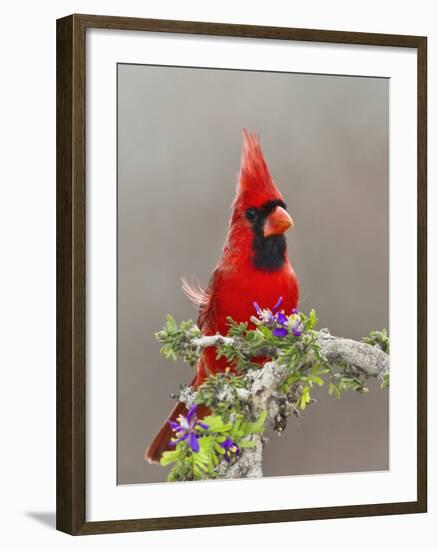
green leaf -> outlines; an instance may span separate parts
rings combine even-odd
[[[168,314],[166,317],[166,328],[170,331],[176,331],[178,328],[177,324],[172,315]]]
[[[253,425],[253,433],[258,433],[264,430],[264,424],[267,417],[267,412],[263,411]]]
[[[200,460],[197,460],[194,466],[198,468],[198,469],[202,469],[205,473],[207,473],[209,469],[206,463]]]
[[[322,386],[324,385],[324,381],[321,377],[313,375],[313,376],[310,377],[310,379],[314,384],[315,382],[318,386]]]
[[[258,326],[256,330],[256,334],[257,333],[263,337],[265,338],[272,339],[273,336],[272,333],[271,329],[265,326]],[[257,336],[257,334],[254,335]]]
[[[224,424],[222,418],[219,416],[215,415],[211,415],[206,417],[201,421],[209,426],[209,431],[216,432],[226,432],[230,430],[232,426],[231,424]]]
[[[215,452],[221,455],[225,454],[225,449],[223,447],[222,448],[218,442],[215,442],[214,448]],[[221,440],[221,443],[226,440],[225,439],[224,437],[222,442]]]
[[[241,449],[250,448],[256,447],[257,443],[256,441],[250,440],[241,440],[238,445]]]
[[[383,389],[387,388],[389,387],[390,379],[389,373],[386,373],[383,375],[383,379],[380,385],[380,388]]]
[[[175,450],[171,451],[164,451],[160,460],[160,465],[165,466],[171,463],[176,461],[179,458],[180,452],[179,450]]]
[[[310,390],[308,386],[307,386],[305,387],[304,387],[300,400],[300,405],[302,410],[306,410],[305,409],[308,403],[310,403],[311,398],[310,395]]]
[[[316,312],[315,309],[311,309],[309,316],[309,318],[308,329],[312,329],[316,326],[317,322]]]

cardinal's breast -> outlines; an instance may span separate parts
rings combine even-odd
[[[272,309],[277,302],[280,296],[284,297],[282,309],[288,314],[297,307],[299,294],[298,280],[293,269],[287,260],[278,271],[268,271],[254,268],[246,269],[241,272],[226,272],[222,273],[216,289],[213,295],[215,314],[214,326],[209,327],[209,332],[225,334],[228,330],[227,317],[231,317],[237,322],[243,322],[250,321],[251,316],[256,314],[254,302],[258,303],[262,309],[267,308]]]

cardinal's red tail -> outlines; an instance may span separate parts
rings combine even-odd
[[[185,416],[187,413],[187,409],[184,403],[178,402],[161,428],[145,451],[145,460],[151,463],[159,463],[163,452],[172,449],[169,445],[170,440],[175,435],[168,421],[177,421],[178,417],[181,415]],[[197,408],[196,414],[199,420],[211,413],[208,408],[202,405]],[[202,383],[205,377],[199,374],[192,380],[191,386],[196,387]]]

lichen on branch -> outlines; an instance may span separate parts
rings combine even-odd
[[[175,448],[163,454],[161,465],[173,464],[168,481],[197,479],[259,477],[263,475],[263,448],[268,443],[263,431],[268,425],[281,434],[286,428],[289,417],[293,414],[299,421],[307,406],[315,401],[312,396],[314,387],[327,385],[329,393],[339,399],[344,391],[350,390],[367,393],[366,381],[370,377],[378,378],[382,389],[389,385],[389,339],[385,331],[374,331],[360,342],[331,335],[327,329],[316,330],[317,318],[313,309],[308,316],[295,310],[289,316],[281,311],[281,298],[272,310],[262,309],[255,303],[255,316],[250,319],[255,329],[250,329],[247,323],[237,323],[229,317],[229,330],[226,336],[220,335],[204,336],[192,321],[185,321],[179,325],[168,315],[165,327],[155,335],[162,345],[161,354],[172,360],[181,359],[194,368],[206,347],[216,346],[218,358],[225,357],[231,368],[210,376],[198,389],[183,387],[177,398],[186,404],[189,413],[172,424],[175,436],[171,444]],[[207,406],[211,414],[197,421],[196,410],[199,405]],[[253,361],[259,357],[267,358],[262,367]]]

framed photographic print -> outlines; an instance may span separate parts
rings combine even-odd
[[[424,512],[427,508],[426,380],[427,41],[425,37],[83,15],[72,15],[57,21],[57,529],[74,535]]]

